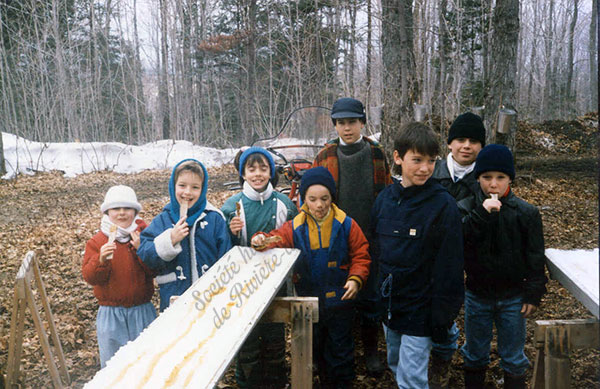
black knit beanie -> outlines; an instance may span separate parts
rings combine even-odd
[[[305,196],[307,189],[311,186],[316,184],[325,186],[329,191],[333,200],[336,194],[336,187],[335,182],[330,172],[324,167],[319,166],[307,170],[303,173],[299,189],[300,195],[302,200],[304,201]]]
[[[481,142],[482,147],[485,146],[485,128],[482,119],[477,115],[470,112],[467,112],[460,115],[455,119],[450,128],[447,143],[450,144],[454,138],[469,138],[477,140]]]
[[[515,177],[515,170],[513,162],[513,156],[510,150],[506,146],[497,144],[490,144],[482,149],[477,156],[474,171],[477,178],[482,174],[489,171],[498,171],[507,174],[513,181]]]

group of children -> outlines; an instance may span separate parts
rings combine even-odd
[[[524,388],[528,360],[523,351],[526,339],[525,318],[534,312],[545,292],[544,247],[541,218],[538,209],[514,195],[510,186],[515,177],[512,154],[504,145],[485,145],[485,129],[480,117],[471,113],[461,114],[451,125],[448,138],[449,158],[440,161],[438,136],[423,123],[409,123],[395,135],[393,157],[394,179],[380,144],[360,134],[367,120],[361,101],[345,97],[334,102],[332,120],[339,137],[328,143],[302,177],[299,189],[302,205],[299,211],[290,199],[275,190],[277,175],[271,153],[255,146],[240,153],[237,166],[243,191],[229,198],[219,211],[206,200],[208,173],[199,161],[187,159],[175,166],[169,183],[170,202],[148,227],[137,215],[141,208],[132,189],[121,185],[110,188],[102,205],[101,230],[87,243],[82,272],[98,299],[97,333],[102,368],[120,346],[135,338],[156,316],[151,300],[154,277],[160,286],[160,311],[168,307],[171,296],[180,295],[233,245],[300,248],[292,279],[296,294],[319,298],[319,322],[315,324],[313,352],[322,388],[350,388],[355,377],[353,327],[358,314],[368,374],[379,375],[385,370],[377,356],[377,335],[383,329],[387,348],[387,362],[400,388],[448,388],[449,366],[457,347],[458,329],[454,321],[464,301],[465,309],[464,379],[466,388],[483,388],[494,324],[496,328],[505,388]],[[236,379],[240,388],[286,387],[284,327],[280,324],[259,322],[242,347],[237,357]],[[264,246],[265,238],[278,235],[279,240]]]

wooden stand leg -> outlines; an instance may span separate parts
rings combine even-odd
[[[312,372],[313,368],[312,361],[312,343],[313,331],[312,326],[313,322],[312,317],[312,307],[303,303],[291,303],[292,318],[291,333],[291,358],[292,360],[291,373],[292,388],[301,388],[312,389]]]
[[[537,347],[536,355],[532,380],[532,389],[545,389],[545,355],[543,347]]]
[[[544,362],[545,372],[545,389],[562,389],[571,387],[570,382],[569,344],[567,334],[564,327],[547,327],[545,335],[546,339],[545,344],[545,358]]]
[[[58,370],[55,364],[52,352],[49,345],[48,338],[44,329],[34,298],[33,294],[30,288],[26,285],[25,292],[27,300],[42,347],[55,388],[61,388],[63,387],[61,382]]]
[[[45,313],[48,324],[53,345],[59,361],[59,367],[68,385],[70,382],[70,377],[66,367],[66,363],[61,343],[58,337],[53,315],[49,304],[46,292],[45,287],[42,281],[41,276],[37,262],[35,259],[32,264],[34,268],[34,273],[36,282],[40,295],[43,309]]]
[[[7,378],[6,387],[12,389],[13,386],[17,384],[19,377],[20,364],[22,349],[23,333],[26,307],[25,300],[19,297],[20,293],[24,293],[24,284],[23,280],[19,280],[15,286],[15,289],[13,301],[13,310],[11,320],[11,325],[9,341],[9,349],[7,365]]]

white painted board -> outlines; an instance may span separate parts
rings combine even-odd
[[[558,281],[592,313],[596,318],[600,318],[599,313],[599,250],[569,250],[547,249],[545,252],[548,259],[547,264],[552,278]]]
[[[296,249],[273,249],[261,253],[246,247],[235,246],[214,265],[132,342],[122,347],[107,363],[106,367],[98,372],[84,388],[212,388],[218,381],[254,326],[268,307],[301,252]]]

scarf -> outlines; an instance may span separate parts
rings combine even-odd
[[[121,243],[126,243],[130,241],[131,237],[131,233],[135,231],[138,227],[136,220],[141,219],[136,215],[132,223],[128,228],[124,228],[117,226],[116,240]],[[100,229],[107,237],[110,236],[110,232],[111,226],[116,224],[111,222],[109,217],[106,214],[102,217]]]
[[[262,206],[264,204],[264,200],[270,198],[273,191],[273,187],[271,182],[269,182],[266,188],[263,192],[259,192],[252,188],[250,184],[244,181],[243,186],[243,194],[251,200],[254,201],[260,201]]]
[[[475,166],[475,162],[469,165],[465,166],[461,165],[457,162],[453,158],[450,152],[447,157],[447,166],[451,177],[454,183],[455,182],[461,179],[473,170]]]

